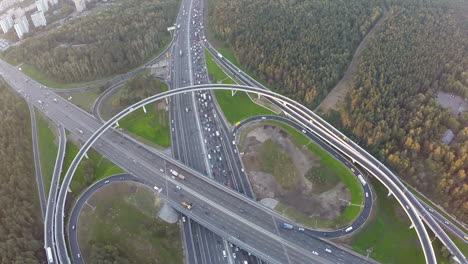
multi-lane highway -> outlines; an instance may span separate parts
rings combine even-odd
[[[173,157],[213,179],[243,193],[248,185],[247,177],[240,175],[241,170],[239,158],[234,155],[231,145],[224,142],[231,142],[227,133],[228,129],[222,119],[219,111],[213,101],[214,97],[211,93],[197,92],[174,97],[170,103],[170,109],[173,153]],[[203,49],[200,41],[204,40],[202,26],[203,1],[196,0],[182,2],[176,25],[175,45],[172,52],[171,65],[172,73],[171,89],[175,89],[195,83],[204,84],[208,82]],[[190,219],[184,222],[183,227],[188,263],[243,263],[243,260],[250,260],[250,263],[256,263],[255,258],[247,253],[240,250],[232,254],[226,254],[230,248],[227,243],[222,243],[223,239]],[[249,186],[246,192],[251,197],[251,192]],[[236,253],[239,257],[233,258]]]
[[[93,147],[102,153],[112,161],[136,176],[158,186],[164,186],[166,192],[160,193],[173,206],[209,229],[225,237],[229,240],[272,263],[366,263],[371,261],[299,230],[284,230],[279,227],[279,223],[284,222],[284,218],[222,185],[218,184],[197,172],[170,158],[150,150],[144,146],[117,131],[109,130],[100,138],[91,134],[102,130],[100,122],[88,114],[58,96],[53,92],[49,92],[10,65],[0,61],[1,74],[7,82],[32,104],[36,106],[55,121],[60,123],[71,132],[83,140],[92,139],[84,147]],[[435,263],[435,258],[430,241],[419,217],[423,218],[447,247],[458,257],[461,262],[466,263],[466,259],[454,246],[440,227],[421,205],[406,189],[390,171],[366,152],[307,109],[284,97],[279,97],[285,105],[285,112],[305,128],[377,177],[395,196],[410,217],[420,238],[428,263]],[[72,165],[59,194],[53,228],[55,240],[59,255],[57,260],[66,264],[68,260],[63,231],[64,205],[73,170],[77,164],[76,160]],[[187,176],[185,181],[179,181],[168,176],[169,169],[174,169]],[[192,210],[185,209],[180,203],[188,200],[195,205]],[[229,86],[225,89],[242,89],[253,92],[258,91],[247,87]],[[127,115],[133,109],[128,109],[117,117]],[[191,60],[188,59],[188,71],[192,71]],[[265,97],[275,95],[263,90]],[[176,192],[175,186],[179,186],[183,189]],[[200,88],[212,89],[212,86],[204,86]],[[179,91],[190,93],[188,88]],[[144,100],[145,103],[160,97]],[[46,234],[51,228],[46,225]],[[195,113],[194,118],[200,118]],[[196,105],[192,111],[196,112]]]

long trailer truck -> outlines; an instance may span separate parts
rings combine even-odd
[[[54,263],[52,252],[51,247],[47,247],[46,249],[46,253],[48,261],[48,263]]]

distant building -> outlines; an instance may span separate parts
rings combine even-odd
[[[29,31],[29,23],[25,15],[22,17],[16,20],[14,27],[17,34],[20,39],[23,38],[24,34],[28,33]]]
[[[17,19],[18,19],[24,16],[25,14],[25,10],[22,8],[17,8],[13,10],[12,13],[16,20]]]
[[[42,26],[46,26],[47,24],[47,22],[44,15],[44,12],[40,11],[37,11],[37,12],[31,15],[31,18],[34,26],[37,27]]]
[[[74,0],[75,5],[78,12],[82,12],[85,8],[86,10],[86,5],[85,0]]]
[[[49,8],[48,5],[48,1],[46,0],[39,0],[37,1],[36,2],[36,6],[38,11],[47,12]]]
[[[23,0],[4,0],[0,1],[0,12],[1,12],[8,9],[9,8],[14,5],[25,1]]]
[[[0,21],[0,25],[4,33],[7,33],[13,26],[13,20],[10,14],[7,14],[2,17]]]
[[[450,144],[450,143],[453,139],[454,138],[454,134],[452,130],[451,129],[447,129],[444,133],[442,138],[442,142],[446,144],[446,145]]]

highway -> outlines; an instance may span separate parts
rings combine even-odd
[[[66,148],[66,133],[64,127],[60,125],[57,125],[58,139],[58,150],[55,164],[47,202],[47,207],[44,225],[44,238],[45,248],[50,247],[54,247],[55,243],[55,238],[53,233],[54,227],[54,216],[59,186],[65,154]],[[55,251],[53,249],[54,259],[58,259]]]
[[[394,190],[398,190],[406,192],[406,188],[392,172],[381,163],[356,144],[350,140],[344,135],[308,109],[303,108],[302,113],[297,115],[292,112],[290,108],[276,102],[273,103],[281,108],[286,115],[296,120],[300,120],[304,125],[317,125],[317,128],[323,129],[325,133],[332,136],[332,140],[343,146],[338,149],[349,149],[366,159],[369,165],[378,171],[369,171],[380,179],[387,176],[393,182],[393,188],[388,187],[390,192],[394,194]],[[417,211],[420,216],[429,226],[441,241],[458,259],[462,263],[466,263],[466,256],[463,255],[456,246],[440,227],[434,219],[420,203],[418,198],[410,193],[407,193],[411,202],[407,201],[417,207],[410,209]],[[218,55],[219,53],[205,40],[204,44],[208,51],[213,54],[216,61],[220,64],[237,79],[244,83],[253,87],[258,87],[264,89],[268,89],[250,77],[230,62],[224,57]],[[418,235],[422,243],[424,243],[423,249],[427,258],[429,256],[432,260],[425,259],[428,262],[435,262],[435,256],[427,234],[419,220],[414,217],[410,217],[413,223],[418,221],[417,228]],[[453,228],[454,224],[445,224],[459,237],[464,237],[465,242],[467,242],[464,232],[457,228]],[[307,113],[307,119],[302,116],[303,113]],[[366,165],[359,164],[367,169]],[[424,236],[421,232],[426,233]]]
[[[167,157],[150,151],[143,146],[116,131],[107,131],[101,139],[94,136],[85,146],[90,148],[96,139],[95,148],[108,157],[115,163],[131,173],[156,184],[167,187],[165,196],[171,204],[211,230],[219,233],[272,263],[326,263],[330,262],[343,263],[358,263],[371,262],[325,242],[297,231],[287,231],[278,229],[278,222],[285,221],[280,217],[226,187],[213,183],[198,173]],[[286,98],[279,98],[297,111],[288,110],[287,113],[300,122],[308,130],[313,131],[316,135],[365,168],[385,184],[395,196],[414,223],[424,249],[428,263],[435,263],[432,249],[426,232],[419,218],[420,214],[447,246],[454,251],[462,262],[466,262],[464,256],[459,254],[446,239],[446,235],[420,205],[399,183],[398,179],[386,168],[360,148],[307,109]],[[49,95],[35,83],[31,81],[14,68],[1,62],[2,75],[13,88],[54,120],[60,122],[72,132],[84,140],[91,137],[91,133],[102,130],[98,121],[51,92]],[[56,238],[59,249],[61,262],[68,262],[63,238],[63,214],[67,188],[61,188],[55,222]],[[163,174],[170,168],[176,169],[188,176],[183,184]],[[189,198],[196,206],[190,212],[183,208],[179,203]],[[68,173],[64,181],[65,186],[69,185],[72,175]],[[183,187],[183,192],[173,193],[177,184]],[[324,253],[328,247],[333,248],[333,254]],[[128,109],[117,117],[121,117],[132,110]],[[264,96],[274,96],[264,90]],[[230,86],[224,88],[229,89],[242,87]],[[211,85],[199,87],[212,89]],[[181,93],[193,90],[181,89]],[[243,209],[244,213],[239,213],[239,206]],[[74,162],[71,172],[77,166]],[[320,257],[311,252],[319,252]],[[246,90],[255,91],[244,86]],[[148,102],[155,98],[143,101]]]
[[[229,142],[226,126],[221,118],[221,114],[211,98],[215,97],[210,93],[191,93],[173,97],[170,101],[170,108],[173,154],[174,158],[219,182],[242,192],[248,183],[245,176],[240,181],[240,161],[236,160],[230,147],[226,149],[224,142]],[[195,83],[200,84],[208,83],[203,47],[200,42],[202,38],[202,27],[203,1],[195,0],[193,1],[184,1],[180,10],[176,25],[175,43],[171,58],[172,82],[171,89],[175,89]],[[183,226],[188,263],[242,263],[242,257],[233,259],[234,255],[228,254],[224,257],[223,251],[228,252],[230,247],[226,247],[227,243],[221,243],[222,238],[190,219],[186,220]],[[258,263],[252,256],[244,257],[245,260],[251,259],[250,263]],[[238,251],[238,255],[248,255],[247,252]]]

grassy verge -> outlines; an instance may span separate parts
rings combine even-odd
[[[146,107],[147,113],[145,114],[142,109],[136,110],[124,118],[119,122],[121,128],[122,128],[137,136],[141,137],[154,143],[159,146],[164,147],[169,147],[171,142],[170,141],[170,137],[169,118],[168,113],[164,110],[159,110],[155,104],[152,104]]]
[[[267,122],[281,127],[287,131],[295,140],[292,141],[297,145],[301,147],[307,144],[307,148],[320,158],[322,164],[321,168],[333,171],[347,187],[351,193],[351,203],[355,205],[359,205],[363,204],[363,192],[358,180],[351,172],[348,168],[335,159],[327,152],[313,142],[309,144],[310,140],[301,133],[288,125],[279,122],[271,121]],[[344,221],[351,221],[359,214],[361,210],[359,206],[348,206],[344,212],[340,217]]]
[[[151,263],[178,264],[183,262],[182,244],[180,240],[179,227],[175,224],[169,224],[156,218],[156,213],[159,209],[161,201],[145,186],[133,184],[111,184],[102,189],[87,201],[94,208],[88,207],[84,208],[80,217],[78,229],[80,243],[84,259],[92,264],[97,259],[96,244],[111,247],[117,252],[111,259],[116,263],[123,262],[122,259],[130,260],[130,263]],[[117,254],[120,259],[115,258]]]
[[[50,185],[52,180],[58,147],[56,143],[55,136],[52,130],[53,129],[49,122],[45,119],[39,111],[35,110],[36,114],[36,121],[38,141],[39,151],[44,187],[46,195],[48,195],[50,189]]]
[[[273,115],[273,112],[253,102],[245,92],[237,92],[233,97],[231,91],[225,90],[216,90],[215,94],[217,101],[221,108],[227,120],[232,124],[234,124],[249,117],[257,115]],[[205,53],[208,73],[212,75],[213,79],[213,83],[234,84],[235,82],[225,74],[212,58],[211,54],[205,50]]]
[[[71,189],[74,194],[77,195],[92,183],[111,175],[124,172],[121,168],[115,165],[110,161],[94,150],[89,150],[88,155],[89,159],[84,158],[78,167],[76,171],[70,186]],[[66,148],[66,153],[64,159],[63,170],[62,174],[65,175],[71,163],[79,150],[76,144],[68,142]]]

